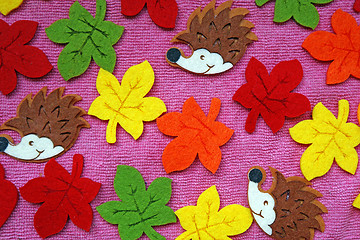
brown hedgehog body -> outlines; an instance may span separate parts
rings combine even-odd
[[[23,101],[18,105],[17,116],[5,122],[0,128],[4,130],[13,130],[18,132],[23,137],[29,134],[36,134],[39,138],[43,137],[47,137],[53,142],[54,146],[61,146],[65,149],[60,155],[72,147],[78,137],[81,127],[90,128],[89,123],[81,117],[86,114],[85,110],[79,107],[74,106],[74,104],[82,99],[79,95],[74,94],[62,96],[64,92],[65,88],[58,88],[46,96],[47,88],[43,87],[33,98],[31,94],[27,95]],[[33,162],[43,162],[47,160],[35,161]]]
[[[250,12],[244,8],[239,8],[231,9],[233,1],[231,0],[225,2],[215,9],[215,0],[212,0],[201,12],[201,7],[197,8],[190,16],[188,22],[187,30],[178,33],[172,40],[172,42],[179,42],[189,44],[193,51],[203,48],[213,53],[217,53],[221,55],[225,62],[230,62],[234,65],[239,61],[246,51],[247,45],[257,40],[257,36],[250,31],[254,26],[252,23],[244,19],[245,15]]]

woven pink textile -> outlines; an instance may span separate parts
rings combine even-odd
[[[260,117],[254,133],[249,135],[245,130],[245,121],[249,111],[232,100],[232,96],[239,87],[246,82],[244,75],[245,69],[251,57],[255,57],[266,65],[269,71],[280,61],[297,59],[301,62],[304,72],[303,80],[294,92],[302,93],[309,98],[312,108],[320,101],[337,116],[338,100],[347,99],[350,103],[350,122],[357,123],[356,115],[357,107],[360,101],[360,81],[352,77],[344,83],[336,85],[325,85],[328,63],[315,60],[301,47],[302,41],[313,31],[296,24],[293,20],[280,24],[273,23],[274,0],[259,9],[253,0],[234,1],[234,7],[244,7],[250,9],[250,14],[245,18],[255,24],[254,33],[259,37],[259,41],[251,44],[243,58],[228,72],[215,76],[198,76],[170,66],[165,59],[166,50],[174,45],[169,42],[173,36],[186,27],[187,18],[194,9],[201,5],[205,6],[209,1],[193,0],[178,0],[179,12],[175,30],[164,30],[153,23],[145,8],[138,16],[127,18],[120,13],[120,0],[108,0],[106,19],[125,27],[125,31],[119,42],[114,46],[117,54],[117,60],[114,75],[120,80],[128,68],[145,60],[149,61],[155,72],[155,85],[148,95],[161,98],[165,103],[169,112],[180,111],[185,100],[193,95],[207,115],[212,97],[221,98],[222,105],[218,120],[236,131],[228,143],[221,148],[223,155],[222,162],[216,174],[209,173],[197,159],[187,170],[167,175],[163,168],[161,159],[162,151],[172,139],[162,134],[158,129],[155,122],[145,123],[143,135],[136,141],[122,129],[118,127],[116,144],[111,145],[106,142],[105,137],[107,123],[91,116],[85,116],[91,125],[91,129],[83,129],[75,145],[56,160],[70,172],[73,154],[79,153],[84,155],[84,170],[82,176],[89,178],[102,184],[99,194],[91,204],[94,211],[94,218],[90,232],[82,231],[69,220],[63,230],[48,239],[115,239],[119,237],[117,227],[104,221],[96,211],[95,207],[109,200],[119,200],[112,187],[117,165],[124,164],[136,167],[142,174],[148,186],[156,177],[168,177],[172,179],[173,193],[169,205],[174,210],[189,205],[195,205],[199,195],[212,185],[216,185],[221,198],[221,207],[231,204],[240,204],[248,207],[247,198],[247,173],[250,167],[257,165],[264,167],[271,166],[282,172],[286,177],[295,175],[302,176],[299,165],[300,158],[307,146],[298,144],[290,138],[288,129],[303,120],[311,118],[311,111],[300,117],[286,120],[284,126],[277,134],[274,134]],[[50,42],[45,33],[45,28],[57,20],[68,17],[68,11],[74,0],[25,0],[21,7],[2,19],[11,24],[18,20],[33,20],[39,22],[38,32],[30,44],[43,50],[55,68],[46,76],[36,81],[18,74],[18,84],[15,91],[7,96],[0,95],[0,124],[16,114],[16,107],[28,93],[36,93],[44,86],[48,86],[50,91],[62,86],[66,87],[66,94],[78,93],[84,98],[77,105],[88,110],[92,102],[98,95],[95,84],[99,68],[93,61],[85,74],[65,83],[57,70],[57,58],[64,46]],[[352,202],[360,191],[360,170],[354,175],[346,173],[335,164],[326,175],[312,181],[314,187],[325,196],[319,200],[328,208],[329,213],[323,215],[327,227],[324,233],[316,231],[315,239],[360,239],[360,210],[351,206]],[[0,239],[40,239],[33,225],[33,217],[40,205],[28,203],[20,195],[18,204],[9,219],[0,230]],[[0,161],[4,166],[7,178],[20,188],[31,179],[42,176],[45,164],[23,163],[1,154]],[[331,4],[316,6],[320,14],[320,22],[316,30],[331,31],[330,20],[333,13],[340,8],[354,16],[360,24],[360,15],[351,10],[354,0],[335,0]],[[177,223],[154,228],[168,239],[174,239],[184,231],[178,221]],[[255,223],[245,233],[231,238],[236,239],[269,239]],[[95,0],[80,0],[79,2],[95,16]],[[270,176],[266,185],[270,186]],[[149,239],[145,235],[140,239]]]

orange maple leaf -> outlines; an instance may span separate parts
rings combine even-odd
[[[351,75],[357,78],[360,78],[360,28],[357,24],[356,20],[349,14],[339,9],[333,14],[331,21],[332,27],[335,33],[336,34],[324,31],[318,31],[310,34],[305,40],[301,46],[308,51],[313,57],[321,61],[333,61],[330,65],[327,72],[327,84],[337,84],[346,81]]]
[[[201,162],[205,167],[213,173],[215,173],[220,165],[222,153],[219,147],[225,144],[231,137],[234,131],[225,126],[222,122],[215,121],[220,111],[221,101],[217,98],[212,99],[208,116],[206,116],[193,97],[191,97],[184,103],[182,113],[175,112],[167,114],[157,119],[157,125],[160,131],[165,134],[171,136],[178,136],[174,140],[169,143],[163,152],[162,159],[165,170],[168,173],[183,170],[190,166],[198,155]]]

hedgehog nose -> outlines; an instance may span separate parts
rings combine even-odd
[[[181,55],[181,53],[179,49],[175,48],[170,48],[167,52],[166,56],[169,62],[170,61],[172,63],[176,63],[179,59]]]
[[[9,143],[9,141],[4,137],[0,137],[0,152],[4,152],[7,147]]]
[[[262,172],[260,172],[262,171],[256,168],[255,168],[251,170],[248,175],[250,181],[257,183],[258,183],[262,180],[263,176]]]

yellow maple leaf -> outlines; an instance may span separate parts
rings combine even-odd
[[[104,69],[100,69],[96,82],[96,86],[100,96],[95,99],[91,105],[88,114],[95,116],[102,120],[109,120],[106,132],[106,139],[108,143],[116,143],[116,135],[117,123],[126,131],[133,136],[135,140],[139,138],[143,131],[143,121],[153,121],[163,113],[167,111],[164,103],[161,99],[153,97],[145,97],[152,87],[154,83],[154,73],[152,68],[148,61],[144,61],[143,63],[130,67],[123,76],[121,87],[119,82],[114,75]]]
[[[360,128],[356,125],[352,123],[347,123],[349,112],[349,104],[347,100],[340,100],[339,102],[338,119],[321,103],[318,103],[313,110],[313,120],[306,120],[299,123],[289,130],[291,137],[297,142],[303,144],[311,144],[305,151],[302,156],[300,162],[300,166],[303,174],[307,180],[322,176],[329,171],[333,163],[334,159],[341,168],[354,175],[357,168],[358,162],[358,154],[354,148],[360,143]]]
[[[217,191],[216,186],[212,186],[200,195],[197,202],[197,206],[187,206],[180,209],[175,212],[180,221],[180,223],[186,231],[176,238],[176,240],[205,239],[221,240],[230,239],[228,236],[232,236],[240,234],[246,231],[251,226],[253,219],[250,209],[237,204],[229,205],[223,208],[219,212],[220,203],[220,199]]]
[[[359,194],[354,201],[352,205],[355,207],[360,209],[360,194]]]
[[[23,0],[1,0],[0,3],[0,12],[5,16],[13,10],[17,8],[22,4]]]

